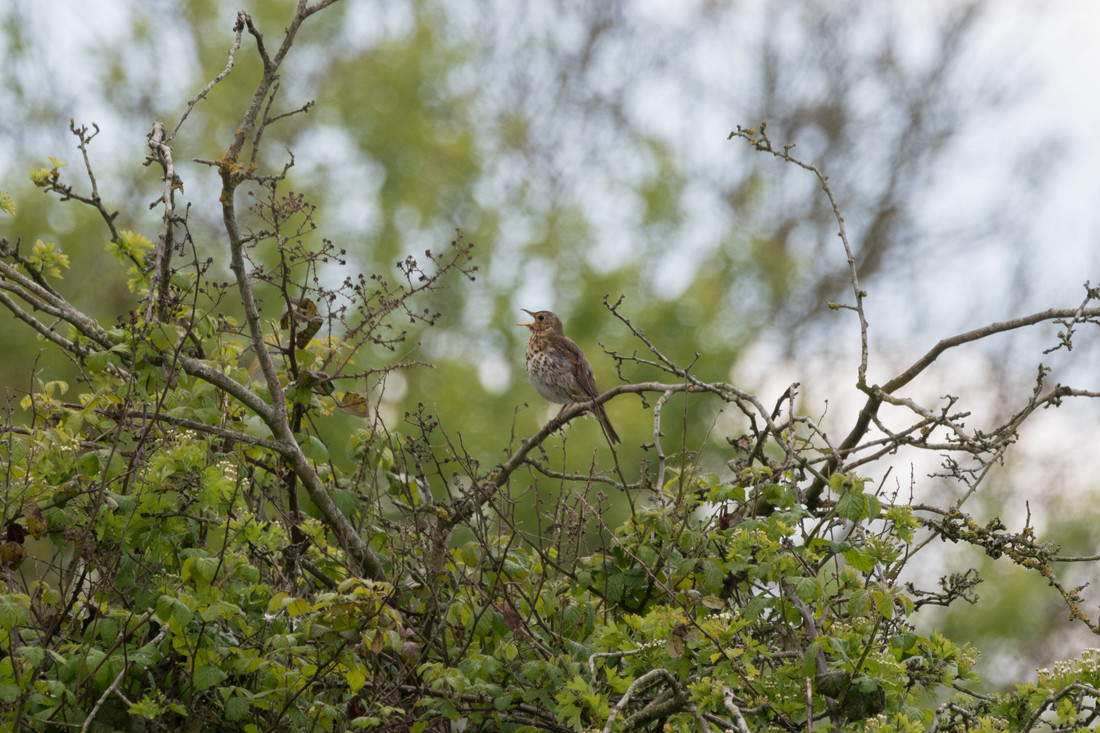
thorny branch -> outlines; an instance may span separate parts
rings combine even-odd
[[[955,448],[973,448],[975,453],[991,449],[989,442],[967,434],[959,425],[942,415],[937,417],[932,410],[923,409],[911,400],[897,397],[893,394],[913,380],[947,350],[1001,333],[1049,321],[1066,325],[1066,330],[1059,336],[1065,341],[1056,348],[1067,345],[1074,323],[1095,322],[1100,316],[1100,308],[1087,308],[1087,303],[1096,301],[1100,293],[1086,283],[1087,297],[1077,309],[1053,309],[1008,321],[995,323],[942,340],[906,370],[883,385],[867,385],[866,378],[869,358],[868,329],[863,300],[866,294],[860,287],[855,261],[844,227],[844,220],[826,177],[816,167],[791,156],[792,145],[785,145],[778,151],[767,136],[765,123],[761,123],[758,130],[739,127],[728,136],[742,138],[760,150],[811,172],[817,178],[830,202],[847,259],[855,305],[848,308],[855,311],[859,320],[861,354],[856,384],[868,397],[854,425],[824,471],[818,475],[806,493],[807,507],[814,508],[820,506],[826,478],[832,472],[850,470],[841,463],[843,455],[859,450],[872,424],[886,430],[878,419],[878,411],[883,403],[906,407],[930,422],[948,427],[958,442]],[[1066,388],[1059,386],[1045,397],[1033,399],[1026,410],[1028,414],[1038,406],[1056,401],[1066,394]],[[994,447],[995,460],[1006,445],[1003,433],[999,451]],[[899,443],[921,442],[906,438]],[[887,431],[893,441],[897,441],[898,436]],[[1079,391],[1080,396],[1094,396]]]

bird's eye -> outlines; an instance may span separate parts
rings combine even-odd
[[[540,315],[536,317],[538,321],[542,321],[544,320],[544,316]]]

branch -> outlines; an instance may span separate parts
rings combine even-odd
[[[843,217],[838,204],[828,184],[828,178],[815,166],[804,162],[790,155],[794,145],[784,145],[782,151],[774,149],[766,133],[766,122],[760,122],[759,131],[752,129],[744,129],[739,126],[726,138],[740,137],[746,140],[758,150],[767,152],[785,161],[798,166],[812,173],[818,180],[829,201],[834,218],[838,225],[838,235],[845,251],[850,280],[856,304],[852,309],[857,313],[860,327],[861,357],[857,380],[861,389],[865,382],[869,354],[868,341],[868,326],[863,305],[863,299],[866,295],[859,285],[858,274],[854,256],[846,234]]]
[[[725,706],[733,716],[737,726],[737,733],[751,733],[739,707],[735,704],[732,691],[727,687],[723,686],[724,695],[723,700]]]
[[[855,425],[838,448],[842,454],[855,448],[866,434],[880,406],[894,392],[907,384],[938,359],[940,355],[952,348],[983,339],[996,334],[1059,319],[1100,318],[1100,308],[1077,308],[1073,309],[1052,309],[1007,321],[999,322],[943,339],[898,376],[881,386],[867,386],[868,399],[858,416]],[[807,506],[812,509],[820,505],[820,497],[826,480],[818,478],[807,492]],[[834,459],[822,474],[826,476],[837,470],[839,459]]]
[[[635,679],[626,690],[609,715],[604,728],[604,733],[610,733],[617,717],[637,692],[661,680],[665,681],[671,690],[671,694],[663,698],[659,697],[626,721],[626,728],[629,729],[644,722],[679,711],[689,700],[688,695],[684,692],[676,678],[664,668],[656,668]],[[709,732],[710,728],[696,711],[696,718],[701,730]]]
[[[526,463],[527,454],[560,428],[567,423],[591,410],[595,405],[602,404],[621,394],[641,394],[649,392],[657,392],[667,395],[680,392],[692,394],[712,393],[727,401],[748,401],[759,410],[761,418],[775,435],[775,439],[786,453],[794,453],[793,449],[784,439],[781,430],[773,421],[768,412],[756,398],[727,383],[705,383],[692,378],[692,382],[675,384],[652,382],[619,385],[601,394],[593,401],[568,405],[556,416],[520,445],[507,460],[452,503],[437,528],[438,532],[449,533],[450,529],[469,520],[490,497],[507,482],[514,471]],[[811,467],[805,466],[814,475],[818,475]]]
[[[7,282],[5,288],[19,296],[35,308],[43,310],[71,324],[82,334],[103,347],[108,348],[115,346],[106,331],[93,319],[77,309],[61,296],[52,290],[37,283],[3,261],[0,261],[0,283]]]
[[[171,149],[165,140],[165,129],[162,123],[154,122],[148,145],[163,169],[164,190],[158,201],[164,203],[163,224],[154,253],[154,271],[153,286],[149,292],[145,318],[147,323],[153,323],[154,306],[159,320],[167,319],[167,298],[169,286],[170,266],[174,240],[174,191],[177,186],[182,190],[183,184],[174,167]],[[153,162],[151,157],[145,164]]]
[[[258,136],[264,122],[259,116],[278,77],[278,70],[304,19],[324,6],[319,4],[310,9],[304,0],[299,0],[295,15],[287,29],[281,47],[274,57],[269,56],[260,33],[247,13],[240,11],[235,29],[239,35],[245,27],[255,39],[263,64],[262,76],[227,152],[217,163],[222,182],[221,202],[223,223],[228,239],[231,263],[253,347],[272,401],[257,411],[274,435],[280,454],[294,470],[340,543],[355,561],[359,572],[377,580],[384,575],[383,564],[336,505],[312,464],[302,451],[290,426],[284,390],[274,361],[266,345],[264,330],[251,282],[252,275],[246,267],[244,252],[246,238],[241,234],[234,202],[236,187],[253,176],[252,165],[243,170],[239,163],[240,152],[248,136],[255,132]]]
[[[243,26],[238,22],[234,29],[236,34],[235,39],[228,53],[228,58],[225,68],[196,95],[189,101],[184,112],[171,133],[164,141],[166,145],[172,141],[197,103],[206,97],[213,87],[226,78],[234,66],[236,53],[240,48],[243,32]]]
[[[0,303],[9,309],[16,318],[26,323],[41,336],[66,351],[80,357],[89,355],[93,351],[80,346],[76,343],[63,337],[54,330],[27,313],[5,293],[0,292]],[[0,288],[5,287],[0,283]]]
[[[1022,730],[1026,732],[1031,730],[1035,727],[1043,713],[1052,705],[1062,698],[1067,696],[1073,692],[1078,692],[1093,698],[1093,699],[1100,698],[1100,690],[1090,685],[1075,682],[1070,684],[1057,692],[1051,694],[1040,703],[1029,718],[1026,724]]]
[[[132,704],[118,690],[119,686],[132,667],[134,662],[131,660],[125,664],[116,677],[98,699],[85,720],[81,728],[81,733],[86,733],[90,727],[102,705],[112,693],[117,694],[128,704]],[[168,631],[168,627],[166,624],[157,635],[146,646],[151,645],[155,645],[164,639]]]
[[[123,417],[139,419],[147,419],[165,423],[202,433],[226,440],[236,444],[254,445],[278,452],[282,446],[274,441],[258,437],[239,431],[211,425],[190,419],[175,417],[162,412],[154,412],[150,413],[138,410],[117,410],[101,409],[96,411],[112,417]]]
[[[111,234],[111,241],[118,241],[119,233],[114,223],[114,219],[118,216],[118,212],[109,213],[104,206],[98,190],[98,185],[91,164],[87,148],[87,144],[100,132],[97,125],[93,123],[94,132],[89,136],[86,126],[77,127],[74,120],[70,120],[70,130],[79,140],[78,148],[81,152],[92,191],[90,199],[74,196],[70,192],[70,196],[95,207],[106,224]]]

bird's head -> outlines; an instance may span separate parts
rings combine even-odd
[[[553,312],[547,311],[540,311],[534,312],[524,309],[522,309],[532,317],[531,322],[516,324],[527,327],[534,333],[552,332],[563,333],[563,328],[560,320]]]

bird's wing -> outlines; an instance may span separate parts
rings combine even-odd
[[[565,338],[561,343],[561,347],[570,353],[573,373],[577,383],[590,399],[595,399],[600,394],[596,385],[592,368],[581,350],[571,339]]]

